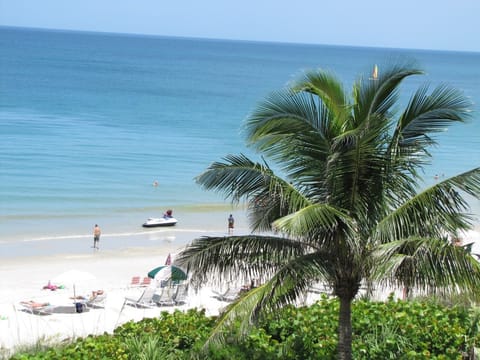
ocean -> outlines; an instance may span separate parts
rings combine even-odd
[[[444,82],[461,89],[475,103],[470,123],[456,126],[438,136],[439,147],[433,150],[434,160],[425,171],[425,183],[433,182],[435,176],[449,176],[480,165],[480,53],[311,45],[163,37],[0,27],[0,257],[27,254],[47,253],[62,244],[80,248],[91,241],[93,225],[99,222],[105,235],[113,239],[109,246],[114,249],[142,238],[145,244],[157,239],[175,239],[184,227],[183,241],[188,241],[188,229],[208,230],[211,222],[223,227],[230,212],[242,215],[218,194],[202,190],[193,180],[211,163],[229,154],[243,153],[255,157],[246,146],[242,132],[243,121],[256,104],[272,91],[278,90],[305,70],[316,68],[332,69],[349,88],[360,73],[369,74],[373,66],[397,58],[414,60],[426,71],[426,75],[409,79],[402,87],[403,100],[425,81],[434,86]],[[160,215],[169,207],[180,220],[175,230],[146,232],[141,226],[147,217]],[[472,210],[479,216],[480,203],[471,199]]]

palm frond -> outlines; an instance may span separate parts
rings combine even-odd
[[[291,84],[291,89],[295,92],[305,92],[313,94],[317,96],[333,116],[331,117],[337,119],[340,121],[347,119],[350,113],[350,106],[346,97],[342,84],[334,74],[327,71],[317,70],[306,71],[304,75]]]
[[[463,247],[454,245],[445,238],[421,238],[414,237],[384,244],[378,247],[373,256],[377,259],[374,274],[378,280],[382,279],[389,283],[414,287],[420,290],[430,290],[437,287],[448,293],[456,293],[464,291],[478,294],[480,287],[480,263]]]
[[[280,267],[291,260],[312,251],[308,245],[296,240],[279,237],[269,236],[247,235],[245,236],[215,237],[203,237],[196,239],[181,252],[176,259],[176,263],[182,266],[191,274],[192,282],[195,286],[214,281],[218,283],[233,280],[245,280],[253,278],[261,278],[270,276]]]
[[[331,116],[329,111],[324,104],[316,104],[311,95],[303,93],[293,93],[289,91],[273,93],[266,101],[259,105],[246,121],[245,127],[249,144],[256,149],[275,161],[287,176],[296,179],[301,179],[303,172],[312,166],[322,168],[329,153],[331,139],[337,135],[338,131],[332,131]],[[310,178],[312,173],[308,173],[305,177]]]
[[[213,190],[224,194],[226,198],[230,198],[234,201],[238,201],[243,196],[253,194],[264,187],[265,181],[272,173],[271,169],[266,164],[255,163],[241,153],[240,155],[229,155],[224,158],[225,162],[214,162],[201,174],[195,178],[196,182],[204,188],[208,190]]]
[[[406,156],[410,159],[411,167],[421,166],[427,163],[430,156],[428,150],[431,146],[436,144],[433,134],[444,131],[451,125],[456,122],[465,122],[469,115],[472,103],[460,91],[444,85],[439,86],[434,89],[431,94],[428,94],[428,85],[419,88],[412,97],[405,111],[400,117],[392,139],[392,151],[398,156]]]
[[[292,238],[301,238],[305,242],[312,246],[320,248],[324,246],[332,239],[332,234],[337,233],[339,228],[342,228],[345,233],[349,232],[353,232],[352,220],[343,212],[327,204],[314,204],[304,207],[300,210],[278,219],[272,224],[275,230],[286,234]]]
[[[380,73],[379,79],[373,81],[360,79],[354,84],[353,95],[355,105],[354,108],[354,116],[357,122],[362,122],[370,119],[371,115],[376,114],[376,116],[387,116],[396,101],[398,96],[397,91],[398,87],[403,80],[410,76],[424,73],[409,63],[395,63],[391,65],[385,64]]]
[[[225,198],[230,198],[234,203],[243,198],[248,201],[250,213],[249,220],[253,231],[260,231],[271,230],[271,223],[277,218],[306,206],[310,201],[305,195],[300,192],[301,188],[295,187],[290,183],[275,175],[266,163],[255,163],[243,155],[228,155],[223,162],[215,162],[204,172],[196,178],[197,183],[204,187],[224,194]]]
[[[246,334],[252,326],[261,316],[269,313],[273,313],[287,304],[294,304],[304,295],[312,284],[321,280],[328,280],[334,272],[334,266],[332,263],[330,254],[321,252],[317,252],[300,256],[286,263],[269,279],[263,284],[256,288],[254,288],[241,296],[226,309],[220,316],[215,327],[205,345],[207,347],[211,344],[220,344],[225,341],[225,335],[230,333],[228,330],[235,320],[241,319],[240,332],[236,335],[240,339]]]
[[[273,175],[269,179],[269,183],[265,180],[265,185],[261,191],[259,191],[249,198],[248,204],[249,214],[248,218],[253,231],[267,231],[272,230],[272,224],[274,220],[278,218],[302,208],[306,206],[310,203],[310,199],[300,192],[301,189]]]
[[[446,184],[446,186],[451,186],[456,188],[477,199],[480,199],[480,166],[471,170],[450,178],[445,180],[440,183],[442,184]],[[458,193],[454,193],[452,188],[450,191],[453,199],[457,202],[464,204],[464,199],[460,198]]]
[[[468,204],[459,193],[456,188],[478,198],[480,194],[480,167],[443,181],[419,193],[407,201],[401,206],[393,211],[376,225],[374,237],[383,243],[413,236],[433,236],[440,237],[446,234],[452,234],[459,230],[466,230],[470,228],[474,218],[466,212],[469,208]]]

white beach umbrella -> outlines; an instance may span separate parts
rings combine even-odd
[[[76,297],[75,289],[75,285],[82,282],[90,281],[96,279],[95,275],[88,272],[76,270],[70,270],[56,276],[52,279],[54,283],[63,284],[73,284],[74,297]]]

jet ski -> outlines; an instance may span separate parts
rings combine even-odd
[[[178,220],[173,217],[163,217],[159,218],[148,218],[146,222],[141,226],[145,227],[161,227],[172,226],[176,225],[177,221]]]

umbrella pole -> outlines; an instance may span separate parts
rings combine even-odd
[[[73,284],[74,298],[75,301],[76,299],[76,293],[75,284]]]

